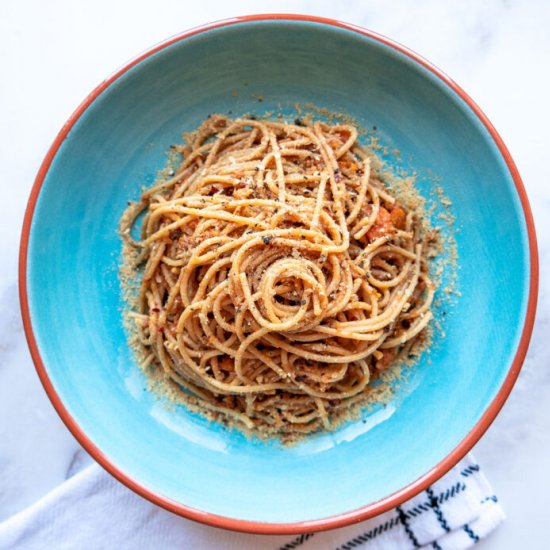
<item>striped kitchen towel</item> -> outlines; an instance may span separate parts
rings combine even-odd
[[[350,549],[383,550],[424,549],[459,550],[468,548],[487,535],[504,519],[503,511],[474,458],[466,457],[442,479],[412,499],[395,509],[370,520],[351,526],[328,532],[295,536],[268,536],[243,534],[216,529],[181,518],[151,504],[126,488],[95,464],[88,466],[30,507],[0,524],[0,550],[41,550],[45,548],[55,548],[59,550],[102,549],[132,550],[141,548],[241,550],[271,549],[276,550]]]

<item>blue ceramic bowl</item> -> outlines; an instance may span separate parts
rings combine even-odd
[[[513,161],[490,123],[460,88],[424,60],[404,48],[368,31],[333,21],[297,16],[261,16],[235,19],[196,29],[165,42],[133,61],[95,90],[68,121],[45,159],[32,192],[24,226],[21,254],[21,299],[26,332],[38,372],[58,412],[81,443],[113,475],[150,500],[187,517],[228,528],[268,533],[300,532],[339,526],[372,516],[408,499],[442,475],[470,449],[495,417],[511,389],[524,358],[534,318],[537,283],[535,234],[526,197]],[[248,440],[239,433],[225,431],[180,407],[169,411],[146,390],[146,383],[128,347],[121,316],[124,305],[118,279],[121,244],[116,228],[128,200],[138,198],[141,185],[152,183],[158,169],[164,166],[169,145],[180,140],[181,132],[193,129],[211,112],[289,111],[296,102],[310,103],[354,116],[366,128],[376,127],[382,143],[401,152],[401,168],[418,170],[418,187],[426,197],[433,196],[436,174],[456,216],[460,297],[448,311],[437,310],[446,333],[421,360],[394,401],[331,434],[316,436],[292,448]]]

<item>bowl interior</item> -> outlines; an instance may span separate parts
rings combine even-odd
[[[526,312],[529,273],[527,234],[518,196],[502,156],[482,124],[462,99],[423,66],[388,46],[353,31],[312,22],[292,21],[255,21],[208,30],[168,46],[130,68],[91,103],[60,146],[45,179],[33,216],[28,254],[27,284],[31,320],[41,357],[55,389],[74,420],[111,463],[148,489],[198,510],[248,521],[284,523],[312,520],[348,512],[390,495],[429,471],[465,437],[494,398],[513,360]],[[139,197],[141,185],[152,183],[165,161],[168,145],[181,141],[181,133],[195,128],[209,113],[290,112],[297,101],[351,114],[366,128],[376,127],[382,143],[401,152],[400,166],[418,171],[418,184],[424,196],[433,196],[439,184],[453,203],[460,266],[458,288],[462,295],[451,308],[442,304],[437,310],[446,333],[419,362],[406,385],[393,402],[328,435],[318,436],[291,448],[248,440],[238,433],[225,431],[178,407],[171,411],[152,397],[128,347],[121,319],[123,304],[118,277],[121,244],[116,228],[128,200]]]

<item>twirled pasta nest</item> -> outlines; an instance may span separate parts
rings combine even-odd
[[[428,275],[426,235],[422,236],[420,218],[398,201],[371,167],[371,152],[359,145],[355,126],[296,120],[294,124],[250,119],[231,120],[218,115],[209,117],[197,131],[187,136],[187,144],[173,147],[184,158],[173,175],[144,192],[140,202],[129,207],[123,219],[122,231],[128,247],[133,250],[132,268],[142,277],[138,302],[133,312],[146,365],[160,367],[181,389],[187,401],[217,419],[250,429],[258,434],[288,437],[334,426],[351,406],[367,400],[371,379],[419,341],[432,316],[430,308],[435,288]],[[144,211],[140,239],[133,240],[130,230]]]

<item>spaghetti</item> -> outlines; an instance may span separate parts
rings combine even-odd
[[[430,232],[423,231],[421,219],[394,197],[372,165],[372,153],[359,144],[355,126],[296,120],[294,124],[249,118],[233,120],[214,114],[187,138],[187,144],[173,147],[183,160],[175,172],[144,192],[139,203],[129,205],[121,226],[127,249],[134,251],[127,264],[141,279],[135,310],[130,313],[135,321],[145,365],[155,365],[180,387],[187,402],[215,419],[251,430],[258,435],[291,438],[320,429],[331,429],[354,406],[368,399],[372,379],[422,340],[431,317],[430,307],[435,289],[428,275],[427,251]],[[142,212],[141,238],[134,240],[130,232]]]

